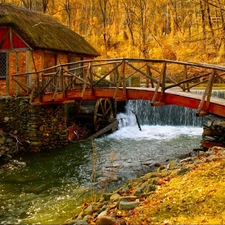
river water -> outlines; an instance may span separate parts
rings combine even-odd
[[[9,171],[1,171],[0,196],[0,224],[59,224],[72,217],[82,203],[88,196],[91,184],[93,181],[92,171],[95,171],[95,178],[94,183],[96,190],[100,188],[104,190],[111,187],[122,184],[127,180],[137,177],[151,170],[156,162],[160,162],[174,158],[182,154],[186,154],[192,152],[193,148],[199,147],[202,133],[202,120],[194,117],[194,111],[175,107],[174,111],[170,108],[164,108],[162,112],[157,112],[155,108],[149,106],[149,102],[133,101],[128,104],[126,114],[117,114],[120,121],[119,129],[114,133],[91,141],[71,144],[65,148],[56,151],[17,156],[18,160],[26,163],[26,167]],[[141,125],[141,130],[139,129],[135,115],[129,109],[135,111]],[[150,107],[152,111],[148,111]],[[175,121],[173,125],[171,121]]]

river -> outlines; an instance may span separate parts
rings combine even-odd
[[[91,142],[73,143],[66,147],[55,151],[17,156],[17,160],[26,163],[26,167],[9,171],[1,170],[0,197],[0,224],[59,224],[72,217],[82,203],[88,196],[91,184],[93,180],[92,171],[96,171],[95,173],[96,177],[94,181],[96,190],[100,188],[104,190],[122,184],[127,180],[137,177],[149,171],[154,167],[155,163],[175,158],[180,155],[192,152],[193,148],[199,147],[202,133],[201,120],[195,121],[194,111],[185,109],[175,108],[175,112],[171,112],[171,108],[165,108],[164,112],[156,112],[154,107],[151,107],[155,114],[149,111],[149,102],[144,102],[137,101],[128,103],[128,109],[126,114],[117,114],[120,121],[119,129],[112,134],[106,135]],[[140,119],[141,131],[138,126],[135,115],[128,110],[132,108]],[[175,125],[170,123],[175,120]]]

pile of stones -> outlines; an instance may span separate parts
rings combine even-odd
[[[225,118],[220,117],[212,115],[208,115],[207,118],[206,122],[204,122],[203,126],[202,143],[201,143],[203,147],[207,149],[214,146],[218,146],[225,147]]]
[[[115,190],[111,192],[102,193],[98,200],[89,202],[84,202],[81,208],[81,211],[71,219],[67,220],[63,225],[86,225],[90,224],[103,225],[116,225],[114,224],[126,225],[126,218],[130,215],[141,206],[146,199],[155,193],[160,186],[165,184],[170,181],[173,177],[180,176],[190,172],[198,167],[203,163],[208,163],[223,159],[225,158],[225,148],[219,147],[214,147],[209,149],[205,152],[201,152],[198,154],[194,154],[191,156],[178,160],[172,160],[168,162],[164,163],[155,171],[146,174],[142,177],[127,181],[124,185]]]

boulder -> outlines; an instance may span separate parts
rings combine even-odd
[[[98,218],[96,224],[99,225],[114,225],[116,223],[116,219],[112,217],[108,216],[102,216]]]
[[[124,201],[120,201],[119,203],[119,207],[117,207],[121,210],[130,210],[136,208],[139,204],[139,202],[131,202],[123,200]]]

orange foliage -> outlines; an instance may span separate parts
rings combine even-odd
[[[34,1],[14,0],[4,0],[6,2],[40,11],[52,15],[68,26],[73,30],[87,39],[100,53],[102,58],[111,57],[111,58],[120,57],[170,59],[184,61],[201,61],[213,63],[219,63],[223,62],[224,54],[224,32],[223,27],[225,27],[224,17],[225,11],[221,10],[225,4],[225,0],[215,1],[212,5],[209,1],[195,0],[191,1],[173,0],[169,1],[165,0],[154,1],[144,0],[139,1],[133,0],[76,0],[46,1],[38,0]]]

